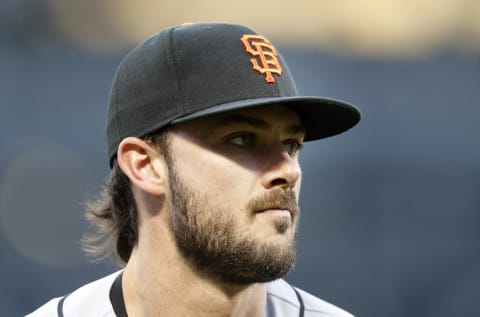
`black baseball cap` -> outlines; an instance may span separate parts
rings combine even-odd
[[[244,26],[231,24],[215,23],[183,24],[165,29],[149,38],[131,51],[120,64],[117,70],[110,93],[107,122],[107,133],[108,153],[111,167],[119,145],[124,138],[131,136],[140,137],[173,124],[235,109],[274,104],[285,105],[297,112],[306,129],[305,141],[315,140],[335,135],[348,130],[360,121],[360,112],[352,105],[343,101],[320,97],[298,95],[293,78],[282,56],[267,38]]]

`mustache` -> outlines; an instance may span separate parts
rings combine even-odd
[[[297,217],[300,212],[300,209],[297,201],[295,192],[292,190],[288,190],[276,189],[269,192],[264,195],[254,198],[249,201],[247,205],[248,210],[252,210],[254,213],[269,209],[286,209],[290,211],[292,218]]]

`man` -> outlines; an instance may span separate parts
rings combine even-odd
[[[290,73],[282,57],[268,39],[243,26],[224,24],[189,24],[166,29],[148,39],[127,55],[117,71],[110,94],[107,127],[108,152],[112,172],[106,186],[102,200],[88,207],[88,217],[98,230],[86,239],[87,251],[96,255],[114,253],[125,266],[123,270],[84,286],[66,296],[52,300],[28,316],[231,316],[244,317],[267,316],[352,316],[346,312],[286,283],[282,278],[292,267],[295,259],[295,239],[299,216],[298,200],[301,177],[298,154],[304,142],[338,134],[354,126],[360,119],[359,111],[347,103],[323,98],[298,96]]]

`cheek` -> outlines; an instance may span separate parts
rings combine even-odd
[[[246,197],[254,187],[255,182],[255,178],[252,172],[246,168],[215,153],[202,151],[195,154],[191,154],[182,159],[179,158],[176,164],[177,172],[182,179],[193,191],[209,195],[211,199],[216,196],[221,197],[224,203]]]

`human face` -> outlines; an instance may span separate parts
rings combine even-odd
[[[298,198],[300,183],[300,170],[298,162],[298,152],[303,141],[304,133],[300,120],[296,114],[284,106],[269,106],[235,111],[178,125],[172,129],[170,148],[169,177],[172,226],[178,248],[182,254],[196,270],[225,282],[241,284],[270,281],[286,274],[295,263],[295,239],[299,215]]]

